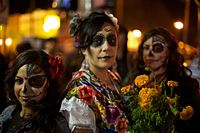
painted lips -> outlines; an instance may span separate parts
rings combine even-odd
[[[104,56],[102,57],[98,57],[98,59],[105,60],[111,59],[113,56]]]

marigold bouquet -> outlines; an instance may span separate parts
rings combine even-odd
[[[191,106],[181,107],[178,102],[179,96],[177,95],[173,95],[173,91],[178,87],[178,82],[174,81],[161,82],[161,84],[156,84],[156,81],[153,88],[148,88],[144,86],[149,82],[149,77],[146,75],[140,75],[135,78],[133,85],[124,86],[121,90],[124,95],[125,102],[128,108],[129,116],[128,116],[130,123],[130,132],[138,133],[151,132],[168,133],[174,132],[175,126],[174,128],[175,124],[176,117],[180,117],[180,119],[185,120],[187,120],[191,118],[193,114],[193,109]],[[166,87],[170,88],[170,92],[168,95],[166,92]]]

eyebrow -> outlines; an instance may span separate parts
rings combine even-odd
[[[162,38],[158,36],[154,36],[153,38],[152,36],[152,43],[157,42],[161,42],[165,44],[166,43],[165,39],[162,39]]]
[[[34,74],[36,75],[32,75],[28,77],[25,78],[30,78],[38,76],[47,76],[44,74]],[[17,75],[14,77],[21,78],[23,78],[21,76],[17,76]]]
[[[23,78],[21,77],[16,75],[15,78]]]
[[[111,32],[110,31],[114,32],[112,28],[107,28],[103,29],[107,32]]]

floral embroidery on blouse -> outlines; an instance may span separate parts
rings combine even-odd
[[[67,88],[68,92],[66,96],[67,99],[69,99],[73,96],[74,96],[80,99],[88,105],[94,112],[96,120],[97,127],[104,130],[123,133],[127,131],[128,125],[128,121],[124,112],[123,111],[123,105],[120,94],[110,89],[103,84],[101,82],[90,70],[85,69],[81,69],[80,71],[75,72],[72,79],[69,84]],[[116,83],[117,85],[117,79],[111,71],[108,71],[110,75]]]

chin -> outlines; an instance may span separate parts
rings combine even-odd
[[[113,66],[111,65],[105,65],[106,66],[102,67],[108,69]]]

